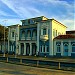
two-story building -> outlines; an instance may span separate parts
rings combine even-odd
[[[22,20],[21,19],[22,25],[15,25],[9,26],[8,46],[8,51],[14,51],[16,54],[21,55],[36,55],[49,57],[52,56],[71,56],[71,55],[73,56],[74,54],[71,54],[70,45],[73,42],[74,45],[75,40],[74,36],[75,38],[75,36],[70,34],[65,34],[67,33],[66,30],[67,27],[61,23],[54,19],[49,19],[43,16],[39,17],[38,17]],[[69,44],[69,43],[66,42],[68,41],[64,41],[67,39],[61,39],[62,38],[65,38],[65,36],[71,38],[73,38],[71,43]],[[59,45],[64,45],[65,43],[69,45],[68,47],[68,53],[68,54],[64,52],[63,52],[67,47],[61,46]],[[69,39],[67,40],[71,41],[71,39]],[[57,39],[59,38],[60,36],[60,39]],[[75,49],[75,47],[72,48]],[[62,42],[63,40],[63,44]]]

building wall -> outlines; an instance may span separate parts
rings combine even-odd
[[[72,42],[74,45],[75,41],[75,40],[71,39],[63,40],[65,39],[59,40],[55,40],[54,38],[59,35],[63,35],[66,34],[66,26],[65,26],[57,21],[53,19],[48,20],[47,18],[43,17],[39,18],[38,17],[37,22],[39,19],[39,22],[35,24],[28,24],[28,25],[24,23],[28,23],[26,21],[25,19],[25,22],[22,20],[22,26],[19,27],[18,25],[16,26],[11,26],[9,27],[8,42],[8,51],[13,51],[19,54],[26,55],[27,47],[28,45],[29,47],[30,53],[27,55],[32,55],[33,53],[32,54],[33,50],[33,46],[37,47],[36,48],[36,52],[35,50],[36,55],[48,57],[51,56],[74,56],[75,54],[75,52],[72,52]],[[67,48],[67,47],[63,45],[68,45],[68,51],[67,53],[67,49],[65,53],[64,50],[65,49]],[[58,50],[59,51],[61,52],[57,52],[57,50],[57,45],[59,49],[59,45],[60,46],[60,50]],[[12,32],[14,32],[14,37],[12,37]],[[35,31],[36,34],[37,35],[33,37]],[[31,20],[36,20],[34,19],[28,19]],[[17,36],[15,35],[16,33],[17,35]],[[42,22],[40,21],[43,20]]]
[[[59,23],[51,19],[51,20],[46,21],[42,22],[41,22],[37,25],[39,26],[38,29],[39,30],[38,33],[39,39],[36,40],[39,40],[39,49],[38,47],[40,55],[44,55],[42,56],[46,55],[49,56],[47,55],[52,56],[54,55],[54,49],[53,44],[54,46],[53,40],[55,37],[59,35],[59,33],[64,35],[65,33],[66,35],[66,27],[63,25],[62,25]],[[49,52],[41,54],[43,53],[41,52],[40,54],[40,48],[41,44],[42,46],[47,45],[48,45],[49,49]],[[44,34],[43,36],[43,29],[46,28],[47,30],[46,29],[47,33],[46,36]],[[54,32],[58,35],[54,36],[53,31],[54,29],[56,31],[57,29],[57,34],[56,32]],[[49,40],[44,40],[47,39],[47,37],[45,37],[48,36],[48,39]],[[47,43],[45,42],[47,41]]]
[[[54,47],[55,49],[54,45],[54,41],[53,43],[54,38],[58,36],[59,35],[65,35],[66,33],[66,29],[67,27],[57,21],[53,19],[51,20],[52,24],[50,24],[52,29],[51,32],[52,37],[51,40],[51,46],[50,46],[52,50],[52,53],[51,54],[55,55],[55,54]]]
[[[9,53],[10,51],[18,53],[17,49],[18,47],[19,34],[19,25],[15,25],[17,26],[9,26],[8,41],[8,49]]]
[[[61,35],[65,35],[66,33],[66,29],[67,27],[57,21],[53,20],[52,21],[52,32],[54,32],[55,32],[55,36],[54,33],[52,33],[52,38],[53,40],[56,36]]]
[[[54,40],[54,55],[57,56],[57,55],[62,56],[74,56],[75,54],[75,39],[64,39],[66,40],[62,39],[63,40],[58,39],[60,40]],[[58,50],[57,47],[60,47]]]
[[[49,31],[49,23],[47,22],[40,22],[42,23],[38,23],[37,28],[37,45],[38,55],[43,56],[49,56],[49,36],[48,37]],[[43,34],[43,29],[46,29],[46,34]],[[48,52],[47,50],[48,49]],[[48,47],[48,48],[47,48],[47,47]]]

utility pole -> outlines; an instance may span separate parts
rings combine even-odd
[[[3,57],[5,57],[5,50],[6,46],[5,41],[5,26],[4,27],[4,50]],[[6,25],[6,22],[7,20],[2,21],[5,22],[5,25]]]

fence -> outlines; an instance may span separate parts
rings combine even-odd
[[[49,61],[39,60],[25,59],[16,58],[4,57],[0,57],[0,61],[12,63],[22,64],[27,65],[40,67],[51,68],[57,69],[61,69],[66,70],[75,71],[75,63],[63,62],[53,61]]]

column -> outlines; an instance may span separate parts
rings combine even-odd
[[[10,28],[8,28],[8,53],[10,50],[10,45],[9,42],[10,44],[9,39],[11,38],[10,35]]]
[[[46,33],[48,36],[48,29],[47,27]]]
[[[33,33],[33,30],[30,30],[31,32],[30,36],[31,34],[30,39],[31,41],[33,37],[33,35],[32,37]]]
[[[53,54],[56,55],[57,49],[56,41],[54,39],[54,46],[53,44],[54,52]]]
[[[72,48],[71,41],[69,41],[68,50],[68,56],[71,56]]]
[[[9,43],[9,37],[8,39],[8,53],[10,49],[9,48],[10,48]],[[9,36],[9,35],[8,34],[8,36]]]
[[[26,43],[24,43],[24,51],[23,55],[26,55]]]
[[[32,44],[30,43],[29,42],[30,46],[30,54],[28,55],[32,55]]]
[[[63,41],[61,41],[61,56],[63,56],[64,49],[63,48]]]
[[[43,29],[41,27],[41,35],[43,35]]]
[[[36,56],[37,54],[37,43],[35,43],[36,47]]]
[[[25,40],[27,40],[27,30],[25,30]]]
[[[19,42],[19,50],[18,55],[22,54],[21,53],[21,46]]]
[[[37,27],[37,55],[39,55],[39,36],[40,24],[38,22]]]

